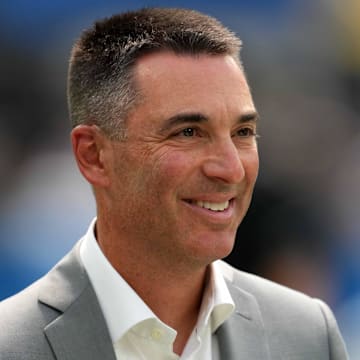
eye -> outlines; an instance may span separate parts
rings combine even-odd
[[[242,137],[246,137],[257,136],[255,129],[251,127],[244,127],[236,131],[236,135]]]
[[[178,134],[186,137],[191,137],[195,135],[196,134],[196,130],[194,128],[188,127],[190,128],[186,128],[182,130],[180,130],[182,131]]]
[[[202,132],[199,128],[195,127],[182,127],[184,128],[180,128],[174,132],[171,136],[172,137],[180,139],[189,138],[197,138],[202,136]]]

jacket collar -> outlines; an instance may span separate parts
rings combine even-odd
[[[221,357],[227,360],[235,360],[240,358],[249,359],[270,360],[270,354],[268,342],[259,306],[254,296],[238,287],[227,279],[227,285],[235,303],[235,310],[231,317],[216,331],[218,338]]]
[[[95,360],[99,359],[106,360],[116,360],[112,342],[99,304],[95,293],[80,260],[78,243],[74,250],[68,255],[50,272],[46,278],[46,283],[43,285],[39,294],[39,302],[56,310],[61,314],[46,326],[44,330],[46,336],[55,355],[57,360]]]

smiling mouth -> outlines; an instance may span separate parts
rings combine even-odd
[[[209,210],[216,212],[219,212],[227,210],[229,208],[230,202],[231,201],[227,200],[223,202],[216,203],[214,202],[204,201],[200,200],[194,201],[189,200],[188,202],[193,205]]]

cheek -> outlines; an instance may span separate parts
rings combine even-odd
[[[178,151],[168,151],[153,161],[153,164],[150,171],[154,174],[154,179],[162,183],[163,187],[172,183],[174,184],[178,183],[180,184],[184,182],[186,178],[188,178],[192,172],[192,169],[196,168],[195,161],[195,157],[192,156],[183,151],[182,152]],[[161,190],[165,190],[164,188]]]

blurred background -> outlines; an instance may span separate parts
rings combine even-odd
[[[0,172],[0,300],[13,294],[47,272],[74,244],[83,235],[95,212],[94,201],[89,187],[79,174],[72,157],[69,139],[69,123],[66,106],[66,75],[68,58],[73,41],[95,20],[122,11],[144,6],[172,6],[193,8],[214,16],[237,33],[243,40],[242,58],[261,118],[259,144],[261,160],[261,170],[252,206],[238,233],[236,247],[227,260],[238,268],[256,273],[323,299],[330,304],[336,314],[352,358],[360,358],[360,200],[360,21],[360,2],[356,0],[265,0],[214,2],[205,1],[113,1],[65,0],[39,1],[14,0],[0,2]]]

